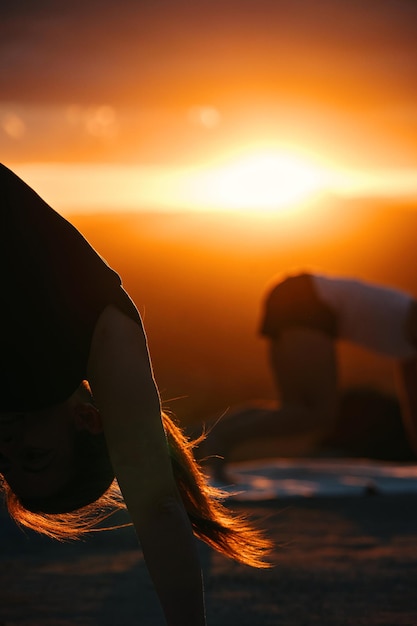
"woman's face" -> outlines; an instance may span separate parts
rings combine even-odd
[[[84,427],[78,416],[77,406],[73,402],[69,401],[41,411],[15,414],[0,413],[0,472],[16,495],[22,498],[41,498],[50,496],[59,491],[72,477],[75,470],[73,459],[73,449],[76,432]]]

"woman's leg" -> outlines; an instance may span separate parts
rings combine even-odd
[[[328,431],[334,421],[337,408],[337,367],[334,341],[324,333],[302,328],[284,330],[278,339],[269,340],[269,356],[272,370],[280,401],[280,408],[250,407],[227,414],[212,427],[201,449],[202,456],[213,455],[209,462],[212,471],[217,478],[224,478],[224,465],[228,460],[231,450],[239,444],[252,439],[278,438],[287,439],[308,435],[311,443],[318,443]]]
[[[276,422],[266,434],[284,437],[298,435],[304,432],[316,433],[318,441],[334,423],[338,402],[337,358],[334,339],[322,332],[304,328],[291,328],[282,332],[279,338],[270,340],[269,347],[269,358],[280,404]]]

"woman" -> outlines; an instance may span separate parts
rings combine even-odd
[[[102,505],[116,503],[111,486],[115,476],[142,546],[146,562],[169,626],[205,625],[202,581],[193,532],[230,557],[258,567],[267,567],[264,557],[271,544],[241,518],[231,515],[220,503],[219,494],[209,487],[193,458],[190,444],[169,416],[163,414],[147,348],[146,338],[137,309],[123,288],[120,279],[74,227],[50,208],[31,188],[4,166],[0,166],[1,238],[0,255],[3,291],[0,333],[1,376],[0,381],[0,469],[10,512],[17,522],[58,538],[80,535],[102,519]],[[97,412],[88,400],[91,389]]]
[[[310,444],[319,443],[336,420],[338,405],[338,375],[336,343],[340,339],[392,358],[397,364],[398,387],[401,400],[404,425],[411,445],[417,455],[417,303],[411,295],[398,290],[353,279],[326,276],[318,274],[300,273],[276,282],[267,294],[260,331],[268,341],[269,358],[280,403],[279,409],[251,407],[231,413],[212,428],[201,446],[203,455],[213,455],[212,466],[213,472],[219,480],[227,480],[224,468],[233,447],[242,442],[255,438],[275,437],[288,438],[311,434]]]

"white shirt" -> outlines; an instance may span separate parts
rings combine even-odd
[[[405,324],[408,311],[413,300],[412,296],[402,291],[366,283],[352,279],[336,279],[314,274],[312,278],[319,296],[338,316],[340,338],[391,357],[402,359],[413,357],[417,350],[407,339],[405,333]]]

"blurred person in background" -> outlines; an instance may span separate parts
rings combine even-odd
[[[340,339],[392,358],[394,362],[404,425],[411,448],[417,454],[417,303],[413,296],[399,290],[350,278],[326,276],[314,273],[299,273],[274,282],[265,299],[260,331],[268,343],[269,360],[280,404],[278,408],[266,406],[248,406],[232,411],[207,427],[207,436],[199,448],[199,456],[205,459],[215,478],[222,482],[229,481],[225,469],[233,449],[241,443],[263,438],[289,439],[310,434],[310,443],[319,445],[336,422],[339,408],[337,341]]]

